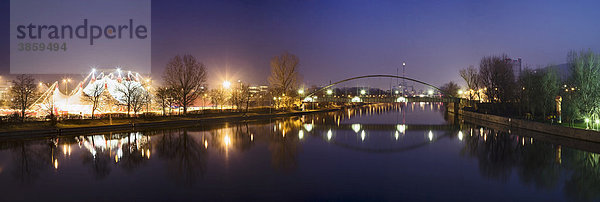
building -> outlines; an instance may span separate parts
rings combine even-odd
[[[247,87],[249,88],[249,92],[252,94],[262,93],[266,93],[268,90],[268,86],[249,86],[251,87]]]
[[[513,59],[507,58],[506,60],[512,65],[514,76],[515,74],[515,79],[518,79],[521,73],[522,69],[522,60],[521,58]]]
[[[2,80],[2,78],[0,78],[0,101],[7,100],[9,99],[9,89],[11,85],[11,81],[7,80]]]

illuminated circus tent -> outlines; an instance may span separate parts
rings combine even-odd
[[[97,110],[97,113],[116,112],[124,112],[123,107],[119,105],[125,104],[125,98],[126,86],[128,86],[147,91],[144,87],[144,81],[146,81],[140,74],[129,71],[125,72],[118,68],[112,70],[104,71],[93,69],[83,80],[78,83],[76,88],[65,94],[59,90],[60,85],[58,81],[55,82],[46,89],[34,104],[33,111],[39,113],[36,115],[48,115],[51,109],[57,114],[79,114],[86,115],[91,114],[92,108],[92,104],[85,98],[88,96],[100,95],[103,103]]]

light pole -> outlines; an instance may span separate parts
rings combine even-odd
[[[396,80],[397,81],[396,84],[397,89],[399,86],[399,78],[398,80],[399,72],[399,68],[397,65],[397,67],[396,70],[397,68],[396,77],[397,75]]]
[[[402,93],[403,91],[402,95],[405,96],[406,96],[405,93],[404,87],[405,89],[406,87],[406,82],[404,78],[405,76],[405,67],[406,63],[403,61],[402,65],[403,67],[403,88]]]
[[[68,83],[72,82],[71,81],[71,79],[69,78],[65,79],[63,79],[63,83],[65,84],[65,94],[68,95]]]
[[[67,79],[63,79],[63,82],[65,86],[65,95],[67,95],[66,100],[66,104],[68,107],[68,101],[69,97],[68,90],[68,83],[72,80],[69,78],[65,78]],[[68,113],[68,108],[67,111],[67,119],[69,118],[68,115],[69,111]]]

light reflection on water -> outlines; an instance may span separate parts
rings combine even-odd
[[[327,200],[361,199],[390,200],[520,200],[524,198],[542,200],[600,200],[600,156],[596,153],[584,151],[546,142],[544,137],[526,135],[520,136],[492,127],[482,127],[465,124],[444,113],[443,104],[409,103],[405,106],[379,105],[283,119],[254,121],[240,124],[214,124],[192,128],[38,139],[32,140],[17,139],[0,141],[0,178],[1,200],[71,199],[78,196],[103,196],[96,199],[179,200],[189,199],[230,200],[270,199]],[[129,192],[117,192],[108,190],[126,190]]]

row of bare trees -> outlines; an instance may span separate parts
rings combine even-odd
[[[206,82],[207,77],[206,66],[191,55],[175,56],[167,63],[163,76],[163,86],[156,88],[153,94],[138,82],[133,81],[128,78],[123,80],[121,85],[115,89],[119,95],[116,100],[111,99],[110,94],[102,83],[90,83],[91,87],[86,89],[83,100],[91,105],[91,115],[93,119],[98,110],[109,108],[116,105],[120,105],[127,109],[127,116],[131,113],[138,114],[144,106],[149,107],[152,100],[162,109],[163,115],[170,114],[173,107],[181,108],[184,114],[188,114],[188,108],[194,105],[199,98],[207,99],[215,106],[229,104],[240,111],[247,110],[253,102],[259,102],[259,99],[270,101],[271,97],[278,97],[271,103],[281,106],[291,106],[294,100],[298,99],[297,92],[299,77],[298,73],[299,59],[296,55],[286,52],[274,57],[270,60],[271,74],[268,79],[270,86],[269,94],[256,96],[250,92],[250,85],[241,82],[229,89],[215,88],[209,91]],[[20,117],[23,122],[26,116],[26,112],[40,96],[34,78],[30,75],[19,75],[12,83],[12,87],[10,91],[11,107],[20,111]],[[50,115],[54,116],[54,99],[45,101]]]
[[[205,65],[197,60],[193,55],[184,55],[182,56],[176,56],[169,61],[163,74],[164,86],[158,88],[156,92],[156,99],[162,109],[163,114],[167,114],[166,110],[174,106],[181,107],[185,115],[188,111],[188,107],[194,104],[198,98],[205,95],[215,107],[222,106],[226,104],[230,104],[240,111],[247,110],[251,104],[259,99],[250,92],[249,85],[239,82],[238,85],[233,85],[231,89],[216,88],[208,90],[206,83],[207,74]],[[271,70],[271,74],[268,79],[270,86],[270,96],[262,95],[259,97],[269,99],[273,96],[282,97],[284,101],[280,99],[274,100],[281,102],[285,106],[291,105],[292,101],[297,99],[297,90],[299,78],[298,72],[299,62],[299,58],[295,55],[284,51],[281,55],[273,57],[270,62]]]
[[[521,71],[519,75],[515,75],[511,61],[506,55],[483,57],[478,68],[471,66],[459,71],[460,75],[464,80],[468,88],[466,92],[469,99],[482,99],[484,95],[486,101],[493,104],[508,103],[518,108],[519,113],[526,113],[534,116],[541,115],[545,119],[547,115],[552,115],[557,109],[556,103],[562,100],[561,109],[563,116],[569,121],[588,119],[593,120],[599,119],[600,115],[600,55],[589,50],[579,52],[571,51],[567,56],[568,76],[561,79],[558,67],[553,65],[534,69],[527,67]]]
[[[505,54],[498,56],[488,56],[481,59],[478,70],[472,66],[465,69],[460,69],[459,74],[464,80],[469,90],[467,91],[469,99],[481,99],[481,95],[478,93],[473,93],[480,89],[484,89],[483,94],[488,98],[491,103],[497,103],[514,101],[516,95],[517,79],[516,81],[511,59],[506,55]]]

